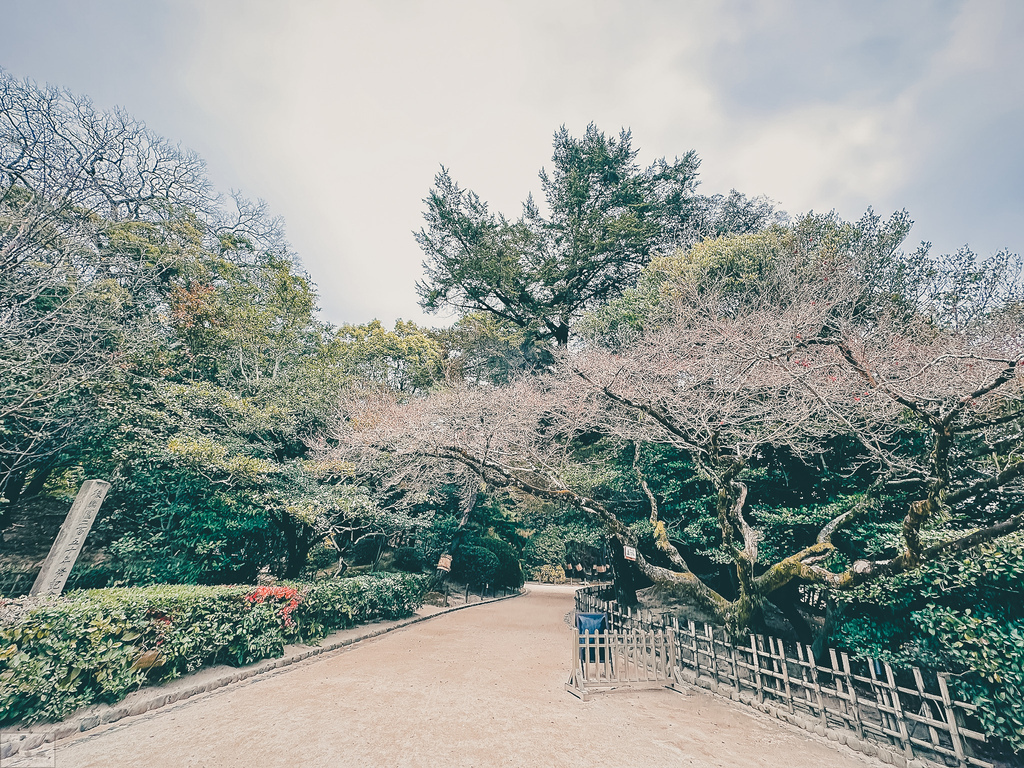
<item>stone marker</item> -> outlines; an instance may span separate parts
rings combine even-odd
[[[110,486],[105,480],[88,480],[82,486],[30,591],[30,596],[43,595],[60,595]]]

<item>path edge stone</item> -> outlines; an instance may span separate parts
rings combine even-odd
[[[263,660],[244,667],[233,668],[202,683],[171,692],[161,691],[161,686],[153,686],[152,695],[125,705],[124,700],[108,705],[92,705],[77,715],[56,723],[41,723],[4,729],[3,734],[32,733],[40,736],[23,742],[5,744],[4,761],[21,751],[22,744],[28,745],[25,749],[35,748],[44,743],[58,742],[103,725],[114,723],[126,718],[148,713],[178,702],[318,656],[325,656],[365,640],[458,611],[524,596],[530,592],[526,586],[516,593],[445,608],[435,613],[419,616],[414,615],[384,627],[373,628],[373,624],[364,625],[370,631],[332,641],[330,634],[317,646],[297,644],[286,646],[283,656]],[[202,670],[192,674],[169,682],[185,681]]]

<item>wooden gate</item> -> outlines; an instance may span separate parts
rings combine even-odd
[[[581,633],[574,629],[572,633],[572,671],[565,689],[586,702],[590,693],[617,689],[660,688],[679,683],[676,636],[673,629],[661,628],[644,631],[612,630]]]

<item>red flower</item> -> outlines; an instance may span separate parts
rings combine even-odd
[[[269,599],[276,599],[288,602],[280,611],[286,627],[293,626],[292,612],[297,608],[302,599],[297,590],[293,588],[280,586],[261,586],[243,598],[252,604],[260,604]]]

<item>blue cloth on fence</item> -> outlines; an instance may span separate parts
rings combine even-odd
[[[606,613],[579,613],[575,615],[577,628],[580,634],[587,633],[593,633],[607,630],[608,622]]]

